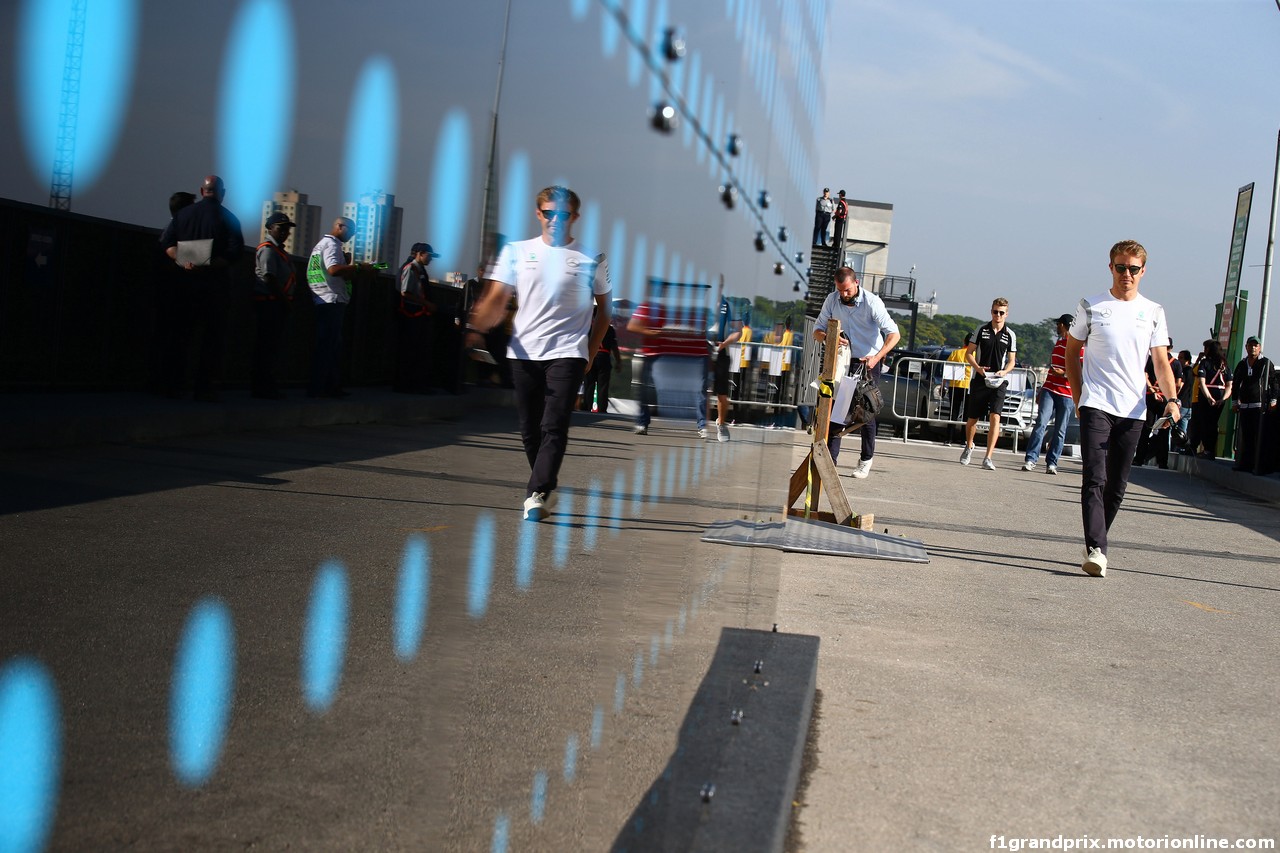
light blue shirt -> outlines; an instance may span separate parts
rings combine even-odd
[[[888,335],[899,332],[898,327],[887,311],[881,299],[860,285],[853,305],[847,306],[841,302],[839,291],[833,290],[826,298],[815,323],[815,329],[825,331],[828,321],[833,318],[839,321],[841,330],[849,338],[851,355],[857,359],[875,354],[882,348]]]

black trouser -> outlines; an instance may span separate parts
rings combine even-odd
[[[1246,408],[1242,406],[1237,414],[1238,436],[1238,447],[1236,457],[1236,463],[1234,467],[1250,471],[1255,469],[1258,458],[1257,450],[1262,416],[1262,408]]]
[[[847,219],[836,218],[835,223],[833,241],[832,245],[839,250],[843,250],[843,243],[846,233]],[[841,258],[837,258],[837,263],[843,262]]]
[[[313,355],[312,370],[308,392],[313,396],[322,396],[336,393],[341,389],[340,370],[343,320],[347,303],[315,303],[316,344]]]
[[[812,245],[819,246],[826,246],[827,231],[831,218],[831,214],[823,212],[817,212],[815,215],[815,221],[813,233]]]
[[[1146,415],[1144,425],[1141,431],[1133,464],[1142,467],[1150,457],[1154,455],[1159,468],[1164,469],[1168,468],[1168,460],[1172,431],[1171,427],[1159,430],[1153,438],[1150,433],[1156,421],[1164,415],[1168,403],[1163,400],[1157,400],[1148,396],[1146,402]]]
[[[181,272],[175,282],[175,291],[166,298],[169,329],[166,334],[168,362],[164,371],[163,391],[172,395],[180,392],[184,383],[187,350],[193,337],[200,336],[193,386],[196,394],[211,392],[220,375],[227,313],[227,286],[225,276],[214,270],[198,269]]]
[[[1123,418],[1089,407],[1079,409],[1082,462],[1081,506],[1086,548],[1100,548],[1106,554],[1108,532],[1122,504],[1139,436],[1144,428],[1144,419]]]
[[[285,300],[261,300],[254,303],[256,318],[256,332],[252,368],[252,393],[257,394],[273,394],[278,391],[275,370],[287,328],[289,305]]]
[[[520,430],[524,448],[531,470],[527,488],[527,496],[536,492],[549,493],[558,485],[558,475],[567,447],[569,425],[576,394],[585,372],[586,360],[577,358],[562,358],[543,361],[513,360],[512,368]]]
[[[1192,415],[1190,426],[1189,448],[1193,454],[1197,452],[1199,446],[1203,445],[1205,453],[1211,457],[1216,457],[1219,428],[1219,423],[1222,411],[1222,404],[1215,405],[1202,400],[1193,404]]]
[[[427,357],[430,328],[434,318],[427,315],[408,316],[397,308],[395,312],[396,322],[396,351],[393,390],[408,393],[421,393],[430,389],[430,374]]]
[[[612,357],[607,353],[600,353],[593,361],[583,380],[582,409],[591,412],[593,397],[598,392],[597,409],[599,413],[607,413],[608,409],[611,378],[613,368]]]
[[[1261,440],[1255,472],[1262,475],[1266,475],[1274,472],[1280,468],[1280,408],[1273,408],[1269,407],[1263,410],[1260,426]]]
[[[860,430],[861,444],[860,461],[868,461],[874,457],[877,425],[874,416]],[[832,435],[828,438],[827,444],[833,462],[838,461],[842,443],[842,436]],[[880,362],[866,374],[869,380],[878,384],[882,373],[883,362]],[[843,380],[854,382],[860,381],[855,377],[850,376]],[[832,433],[841,425],[831,424],[829,428]]]

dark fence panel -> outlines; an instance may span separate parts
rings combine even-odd
[[[163,351],[159,343],[160,305],[170,263],[158,249],[159,228],[146,228],[0,199],[0,390],[136,390],[154,386]],[[395,271],[363,275],[355,281],[344,332],[344,376],[353,386],[390,383],[394,354],[394,313],[397,302]],[[221,376],[223,388],[249,387],[255,321],[251,293],[256,226],[245,226],[249,248],[232,275]],[[460,336],[455,321],[462,308],[462,292],[452,287],[433,287],[431,297],[440,308],[436,316],[429,368],[433,385],[455,392],[461,390]],[[306,386],[314,340],[314,315],[305,284],[305,257],[295,260],[301,294],[295,301],[277,375],[285,386]],[[188,353],[188,373],[194,365],[195,353]]]

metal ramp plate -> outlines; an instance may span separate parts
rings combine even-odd
[[[783,551],[923,563],[929,562],[927,552],[920,541],[823,522],[792,518],[785,521],[755,522],[740,520],[713,522],[701,541],[748,547],[765,547]]]

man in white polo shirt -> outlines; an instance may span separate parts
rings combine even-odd
[[[468,326],[468,346],[483,347],[483,335],[502,320],[512,293],[518,301],[509,348],[522,441],[531,470],[524,507],[524,519],[537,521],[547,516],[567,445],[570,416],[587,365],[600,348],[610,320],[610,283],[605,255],[592,255],[572,237],[572,228],[579,216],[580,198],[566,187],[552,186],[539,192],[534,210],[541,226],[541,237],[506,244],[487,276],[487,289],[473,309]]]
[[[1081,497],[1086,556],[1081,569],[1090,576],[1104,577],[1107,566],[1107,535],[1123,500],[1136,447],[1145,424],[1146,360],[1150,354],[1159,386],[1167,401],[1164,412],[1176,423],[1180,417],[1176,383],[1167,358],[1168,330],[1163,307],[1138,293],[1148,257],[1143,245],[1128,239],[1113,245],[1110,254],[1111,289],[1080,301],[1068,334],[1065,366],[1080,425],[1083,470]]]

